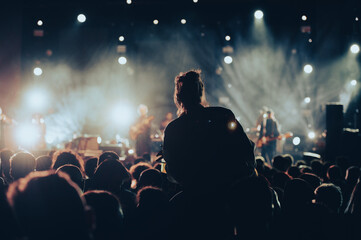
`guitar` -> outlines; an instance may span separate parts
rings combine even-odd
[[[132,140],[136,140],[137,136],[145,132],[150,126],[151,121],[156,117],[152,116],[151,116],[144,119],[144,120],[135,124],[130,128],[129,135]]]
[[[256,143],[257,148],[261,148],[262,146],[266,145],[271,141],[285,139],[289,138],[293,136],[293,133],[291,132],[287,132],[287,133],[279,135],[278,137],[265,137],[265,136],[261,138],[257,141],[257,145]]]

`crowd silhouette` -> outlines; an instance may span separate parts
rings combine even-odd
[[[327,159],[295,160],[290,154],[274,156],[270,164],[261,156],[254,156],[254,145],[245,134],[241,125],[229,109],[207,106],[200,71],[191,71],[178,75],[175,79],[174,101],[178,109],[178,118],[170,123],[165,130],[164,146],[160,154],[166,163],[166,173],[162,168],[162,162],[150,160],[148,156],[135,158],[130,156],[123,162],[115,152],[104,152],[98,157],[82,157],[72,150],[66,149],[35,158],[30,152],[14,152],[4,148],[0,153],[1,166],[0,191],[0,239],[18,240],[59,239],[99,240],[132,239],[136,240],[155,239],[159,240],[174,239],[298,239],[303,240],[316,239],[361,239],[361,205],[360,166],[351,166],[351,160],[341,156],[334,164]]]

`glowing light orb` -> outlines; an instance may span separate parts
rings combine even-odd
[[[128,152],[129,155],[135,154],[133,153],[135,152],[134,149],[129,149]]]
[[[232,122],[229,122],[228,127],[230,130],[235,130],[237,125],[234,121],[230,121]]]
[[[119,57],[118,59],[118,63],[122,65],[125,65],[127,63],[127,59],[124,57]]]
[[[224,57],[224,62],[227,64],[231,64],[233,62],[233,58],[231,56],[228,56]]]
[[[316,135],[315,132],[311,131],[309,132],[308,133],[308,138],[310,139],[314,139]]]
[[[299,137],[294,137],[292,141],[292,143],[296,146],[300,144],[301,140]]]
[[[100,144],[101,144],[102,140],[102,139],[99,135],[97,138],[97,143]]]
[[[28,124],[23,124],[16,128],[15,133],[15,139],[18,145],[22,146],[23,147],[31,147],[37,144],[40,139],[40,135],[41,135],[40,129],[36,126],[30,123]]]
[[[354,44],[350,47],[350,51],[355,54],[359,53],[360,52],[360,48],[359,45],[355,44]]]
[[[36,67],[36,69],[35,67],[33,71],[34,75],[38,76],[42,75],[43,72],[41,68],[40,67]]]
[[[306,64],[303,69],[305,73],[309,74],[312,73],[313,69],[313,68],[310,64]]]
[[[112,114],[112,118],[114,123],[121,126],[125,126],[125,127],[129,125],[133,122],[134,112],[132,107],[124,103],[120,103],[114,107],[111,114]]]
[[[350,84],[353,86],[356,86],[357,84],[357,80],[351,80]]]
[[[193,0],[194,3],[198,3],[198,0]]]
[[[132,5],[132,0],[127,0],[126,3],[130,5],[131,3]]]
[[[38,20],[37,23],[38,26],[42,26],[43,25],[43,21],[42,20]]]
[[[83,23],[86,21],[86,16],[83,14],[79,14],[77,17],[78,22]]]
[[[304,21],[306,21],[307,20],[307,16],[306,15],[302,15],[301,19]]]
[[[29,91],[26,96],[26,101],[29,106],[30,107],[35,110],[42,110],[45,106],[47,102],[47,99],[46,92],[40,89],[34,89],[30,91]]]
[[[154,25],[157,25],[159,22],[156,18],[153,22]]]
[[[230,41],[231,39],[231,38],[228,34],[226,37],[225,35],[225,39],[226,41]]]
[[[261,10],[257,10],[256,12],[255,10],[254,17],[257,19],[262,19],[264,15],[264,14]]]
[[[311,102],[311,98],[310,97],[306,97],[305,99],[304,97],[304,102],[306,103],[310,103]]]
[[[125,38],[124,36],[119,36],[119,38],[118,38],[120,42],[122,42],[126,39]]]
[[[186,24],[187,20],[186,22],[186,19],[181,19],[181,24]]]

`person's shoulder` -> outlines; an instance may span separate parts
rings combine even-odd
[[[182,125],[184,121],[184,116],[181,116],[173,120],[166,126],[165,130],[166,132],[171,130],[172,129],[177,128],[177,126]]]
[[[222,107],[218,107],[218,106],[216,107],[206,107],[205,110],[209,112],[209,113],[222,115],[226,116],[230,116],[234,117],[234,113],[229,109]]]

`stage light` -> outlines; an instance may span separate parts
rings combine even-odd
[[[350,84],[353,86],[356,86],[357,84],[357,80],[351,80]]]
[[[118,38],[120,42],[122,42],[126,39],[125,38],[124,36],[119,36],[119,38]]]
[[[99,135],[97,138],[97,143],[100,144],[101,144],[102,140],[102,139]]]
[[[83,23],[86,21],[86,16],[83,14],[79,14],[77,17],[78,22]]]
[[[237,125],[234,121],[230,121],[232,122],[229,122],[228,127],[230,130],[235,130]]]
[[[184,24],[186,24],[186,19],[181,19],[181,23]]]
[[[128,152],[129,155],[131,155],[135,153],[134,149],[129,149]]]
[[[313,40],[311,38],[307,40],[309,41],[307,42],[312,43]]]
[[[309,132],[308,133],[308,138],[310,139],[314,139],[316,135],[315,132],[311,131]]]
[[[307,16],[306,15],[302,15],[301,19],[304,21],[306,21],[307,20]]]
[[[198,0],[193,0],[194,3],[198,3]]]
[[[296,146],[300,144],[301,140],[299,137],[294,137],[292,141],[294,143],[292,144]]]
[[[122,65],[125,65],[127,63],[127,59],[124,57],[119,57],[118,59],[118,63]]]
[[[26,96],[26,101],[29,106],[33,109],[39,111],[41,111],[44,107],[47,101],[46,92],[40,89],[34,89],[30,91],[29,91]]]
[[[359,18],[357,17],[356,16],[355,21],[359,21]]]
[[[112,111],[112,118],[114,123],[118,125],[126,127],[130,125],[133,121],[134,111],[132,110],[135,110],[128,105],[123,103],[120,103],[115,106]]]
[[[360,49],[359,45],[355,44],[354,44],[350,47],[350,51],[355,54],[359,53]]]
[[[159,22],[156,18],[153,22],[154,25],[157,25]]]
[[[40,139],[40,137],[41,133],[39,128],[33,124],[29,123],[27,124],[23,124],[18,126],[15,131],[15,138],[18,145],[22,147],[26,147],[28,148],[32,147],[36,145]]]
[[[310,97],[306,97],[305,99],[304,97],[304,102],[306,103],[310,103],[311,102],[311,98]]]
[[[233,62],[233,58],[231,56],[228,56],[224,57],[224,62],[227,64],[231,64]]]
[[[43,21],[42,20],[38,20],[37,23],[38,26],[42,26],[43,25]]]
[[[127,0],[126,3],[130,5],[131,3],[132,5],[132,0]]]
[[[225,35],[225,39],[226,41],[230,41],[231,39],[231,38],[228,34],[226,37]]]
[[[264,14],[261,10],[257,10],[256,12],[255,10],[254,17],[257,19],[262,19],[264,15]]]
[[[309,74],[313,71],[313,67],[309,64],[306,64],[303,69],[305,73]]]
[[[42,75],[43,72],[41,68],[40,67],[36,67],[36,69],[35,67],[33,71],[34,75],[38,76]]]

